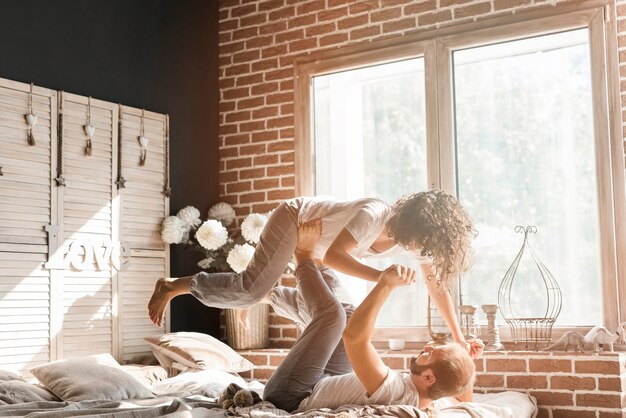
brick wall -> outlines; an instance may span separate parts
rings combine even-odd
[[[498,392],[506,390],[513,390],[528,393],[537,398],[540,409],[538,418],[622,418],[622,413],[626,414],[626,394],[626,353],[577,354],[561,352],[548,353],[526,352],[486,352],[483,358],[476,360],[477,374],[476,392]],[[240,353],[257,366],[252,372],[243,373],[244,377],[257,379],[265,382],[285,357],[288,351],[283,349],[244,351]],[[385,362],[390,368],[407,372],[410,358],[416,355],[417,351],[380,351]]]
[[[273,209],[280,201],[295,196],[293,74],[293,60],[303,55],[470,21],[542,7],[557,7],[575,0],[250,0],[220,0],[219,14],[220,70],[220,197],[234,206],[239,216]],[[541,416],[597,417],[589,402],[617,402],[620,390],[615,390],[619,373],[579,374],[579,359],[565,356],[554,360],[557,367],[569,362],[572,369],[555,374],[534,370],[536,357],[513,354],[503,355],[488,355],[483,367],[517,367],[521,370],[497,370],[479,378],[480,387],[497,390],[531,384],[545,407]],[[622,109],[626,108],[626,0],[617,2]],[[296,330],[290,322],[272,314],[270,332],[272,347],[290,347],[297,338]],[[266,378],[286,351],[271,351],[248,354],[265,366],[254,371],[256,378]],[[395,367],[404,368],[407,354],[391,354],[385,357]],[[293,279],[283,278],[284,284],[293,284]],[[617,357],[613,356],[608,362],[619,364]],[[575,387],[575,393],[560,386]],[[560,408],[578,412],[561,413]],[[614,416],[605,411],[598,416]]]
[[[275,0],[221,0],[219,9],[220,75],[220,197],[234,205],[239,217],[254,211],[264,212],[273,208],[283,200],[295,195],[293,99],[293,60],[306,54],[420,31],[530,9],[572,3],[567,0]],[[619,36],[622,105],[626,107],[626,0],[617,1]],[[289,347],[295,341],[296,331],[290,323],[272,315],[271,340],[274,347]]]

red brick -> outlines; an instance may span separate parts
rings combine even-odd
[[[282,333],[282,337],[285,338],[292,338],[296,339],[298,337],[297,332],[298,332],[296,328],[283,328],[281,329]]]
[[[283,163],[287,162],[287,163],[296,161],[295,160],[295,153],[293,152],[288,152],[290,153],[281,154],[280,157],[280,162]]]
[[[370,14],[370,23],[374,23],[391,20],[392,19],[396,19],[400,17],[402,13],[401,8],[397,7],[398,8],[386,9],[378,12],[374,12]]]
[[[285,200],[290,199],[295,197],[294,195],[294,191],[292,190],[275,190],[273,191],[269,191],[267,192],[268,196],[268,200]]]
[[[281,141],[279,142],[274,142],[269,144],[268,148],[268,152],[290,151],[294,150],[294,142],[292,141]]]
[[[283,117],[268,119],[267,122],[267,128],[270,129],[284,127],[289,126],[293,126],[293,117],[289,116],[285,116],[287,117]]]
[[[301,28],[312,25],[316,23],[316,16],[313,14],[308,14],[310,15],[301,16],[294,18],[289,19],[288,23],[288,27],[289,29],[296,28]]]
[[[246,87],[244,88],[235,88],[226,90],[222,90],[222,99],[226,100],[233,99],[237,99],[243,97],[245,97],[249,95],[250,89]]]
[[[238,77],[237,77],[236,81],[236,85],[239,86],[244,86],[259,83],[263,81],[263,75],[261,74],[252,74],[250,75],[246,75]]]
[[[247,379],[251,379],[252,377],[252,371],[246,371],[242,372],[238,372],[238,373],[242,378]]]
[[[572,372],[572,362],[569,360],[564,360],[532,359],[532,357],[529,361],[529,372]]]
[[[232,101],[222,101],[219,106],[219,110],[221,114],[223,114],[232,111],[236,109],[236,102]]]
[[[219,180],[221,184],[225,183],[235,181],[238,179],[238,173],[235,171],[231,172],[225,173],[220,173],[219,176]]]
[[[546,389],[548,385],[546,376],[538,376],[526,375],[524,376],[507,376],[506,380],[507,384],[506,383],[507,388],[537,389]]]
[[[264,102],[264,98],[262,97],[254,97],[252,98],[242,99],[238,101],[237,102],[237,108],[241,110],[244,109],[254,108],[258,107],[263,106]]]
[[[237,147],[220,147],[219,152],[220,158],[227,158],[239,156],[239,148]]]
[[[317,25],[307,28],[306,29],[306,37],[309,37],[324,34],[335,31],[336,27],[335,23],[329,23],[327,24]]]
[[[378,0],[364,0],[350,5],[349,10],[350,15],[357,14],[363,12],[368,12],[375,9],[379,8],[379,4]]]
[[[599,385],[599,390],[606,391],[621,391],[624,386],[620,378],[614,377],[616,378],[599,378],[598,381]]]
[[[252,166],[252,159],[250,158],[237,158],[239,159],[227,160],[226,162],[226,166],[228,170],[236,169],[240,168],[244,168]]]
[[[352,28],[357,26],[361,26],[367,24],[369,20],[367,14],[362,14],[364,15],[360,15],[343,19],[337,21],[337,28],[340,30]]]
[[[598,394],[576,393],[576,405],[581,406],[597,407],[610,408],[621,408],[621,395],[617,394],[616,395],[604,394]]]
[[[291,177],[285,177],[281,178],[281,187],[293,187],[295,184],[295,177],[293,176],[289,176]]]
[[[272,93],[278,91],[278,83],[273,82],[275,83],[265,83],[261,84],[251,87],[250,91],[252,95],[263,95],[268,93]]]
[[[253,168],[251,169],[240,170],[239,173],[239,178],[242,179],[250,179],[261,178],[265,176],[265,168]]]
[[[483,14],[490,13],[491,11],[491,5],[488,1],[487,3],[481,3],[468,6],[464,7],[461,7],[453,9],[454,19],[460,19],[468,17],[471,17]]]
[[[586,377],[586,378],[575,376],[552,376],[550,379],[552,389],[582,390],[594,390],[596,387],[596,383],[594,378]]]
[[[246,74],[250,72],[250,64],[245,63],[247,64],[239,64],[231,66],[225,69],[225,75],[228,76],[235,76],[243,74]]]
[[[552,414],[552,418],[595,418],[596,416],[595,411],[583,411],[579,410],[561,409],[553,409]]]
[[[255,14],[250,16],[242,17],[240,20],[240,26],[242,27],[259,26],[259,25],[267,22],[267,14],[265,13],[257,13]]]
[[[257,36],[259,37],[252,38],[246,41],[245,44],[246,49],[250,49],[261,48],[266,47],[272,45],[273,41],[273,37],[271,36]]]
[[[578,373],[609,374],[614,375],[620,375],[620,365],[617,359],[614,361],[595,361],[581,360],[575,362],[575,372]]]
[[[484,371],[484,359],[482,358],[480,359],[476,359],[474,360],[475,368],[476,372],[479,373]]]
[[[239,26],[239,22],[238,19],[220,19],[219,24],[219,32],[223,33],[224,32],[231,31],[235,29]]]
[[[269,327],[269,338],[280,338],[281,336],[281,329],[279,328],[273,327]]]
[[[403,358],[395,357],[383,357],[383,360],[382,358],[384,364],[392,369],[399,370],[403,370],[404,368],[404,360]]]
[[[266,0],[268,1],[258,2],[258,10],[261,11],[269,11],[283,6],[284,4],[284,0]]]
[[[276,45],[278,46],[274,46],[263,49],[261,52],[263,58],[268,58],[283,55],[287,53],[287,46],[285,45]]]
[[[550,412],[550,410],[543,408],[540,407],[536,418],[549,418],[551,417]]]
[[[283,139],[292,139],[293,141],[294,133],[293,127],[289,128],[283,129],[280,130],[280,138]]]
[[[337,34],[327,35],[329,36],[321,37],[319,40],[319,45],[322,46],[334,45],[342,43],[347,42],[349,38],[347,33],[338,33]]]
[[[288,68],[290,69],[284,69],[272,71],[270,71],[265,74],[265,80],[277,80],[281,79],[292,78],[293,76],[293,68]],[[282,91],[284,90],[281,86],[280,90]]]
[[[371,37],[378,35],[380,35],[381,31],[381,26],[371,26],[361,29],[357,29],[350,32],[350,40],[356,40],[364,38]]]
[[[225,118],[226,122],[238,122],[243,121],[250,120],[251,113],[248,111],[243,111],[241,112],[236,112],[228,114],[225,115]]]
[[[335,21],[339,19],[348,15],[348,10],[347,6],[342,8],[332,9],[317,13],[317,18],[319,22],[333,20],[331,21]]]
[[[278,138],[278,132],[276,131],[261,131],[263,132],[252,133],[251,138],[252,142],[256,142],[269,141],[274,140]]]
[[[626,418],[626,412],[620,412],[614,411],[616,412],[606,411],[598,411],[598,418]]]
[[[505,9],[516,8],[520,7],[521,6],[527,5],[531,3],[531,0],[494,0],[494,10],[497,11]]]
[[[416,27],[416,22],[415,18],[407,18],[384,23],[382,27],[383,32],[386,33],[392,32],[396,32],[408,29],[412,29]]]
[[[259,27],[259,34],[263,35],[270,34],[272,35],[281,32],[285,31],[287,29],[287,25],[286,21],[281,21],[273,23],[272,23]],[[274,20],[270,19],[270,23]]]
[[[267,175],[271,177],[279,176],[284,175],[293,175],[295,171],[295,168],[293,164],[288,164],[290,165],[285,165],[277,167],[268,167],[267,170]]]
[[[228,194],[233,194],[243,192],[251,191],[252,189],[252,183],[250,182],[240,182],[238,183],[230,183],[226,185],[226,189]]]
[[[277,68],[278,66],[278,60],[276,59],[267,59],[262,61],[256,62],[252,64],[251,68],[253,72],[263,72],[268,70]]]
[[[248,134],[238,134],[234,135],[229,135],[224,137],[224,141],[225,145],[236,145],[248,143],[250,142],[250,135]]]
[[[418,16],[418,26],[423,26],[434,25],[434,24],[450,20],[452,19],[452,14],[450,10],[445,10],[443,11],[425,14]]]
[[[295,12],[295,7],[293,6],[290,6],[279,9],[273,11],[268,14],[268,18],[271,22],[272,21],[290,18],[290,17],[294,16]]]
[[[254,189],[257,190],[262,190],[273,189],[279,187],[279,180],[277,179],[262,179],[258,180],[255,180],[253,184]]]
[[[486,369],[488,372],[497,371],[502,371],[525,372],[526,370],[526,363],[524,360],[516,359],[486,359]]]
[[[276,348],[283,348],[287,349],[293,347],[293,346],[295,342],[294,340],[275,340],[271,341],[271,347]]]
[[[252,118],[255,119],[259,119],[277,116],[279,114],[278,107],[276,106],[270,106],[272,107],[267,107],[255,110],[252,113]]]
[[[280,114],[283,115],[293,115],[294,111],[293,113],[294,108],[293,103],[285,103],[287,104],[282,104],[280,107]]]
[[[271,211],[276,208],[277,204],[275,203],[264,203],[260,204],[255,204],[252,206],[252,210],[256,213],[266,213]]]
[[[239,197],[239,203],[243,203],[260,202],[265,200],[265,192],[254,192],[250,193],[242,194]]]
[[[289,48],[289,52],[291,53],[305,50],[309,50],[314,48],[317,47],[317,39],[315,38],[308,38],[310,39],[305,39],[297,41],[290,42],[288,46]]]
[[[429,0],[425,1],[422,1],[416,4],[407,5],[404,9],[404,16],[408,15],[417,14],[429,11],[433,11],[437,9],[436,0]],[[442,7],[447,7],[443,5],[446,0],[441,0],[442,4]],[[466,0],[471,1],[473,0]]]
[[[281,356],[271,355],[270,358],[270,365],[273,366],[279,366],[285,358],[287,356]]]
[[[230,16],[233,17],[239,17],[247,15],[256,12],[257,8],[256,9],[256,4],[252,3],[254,4],[250,4],[230,9]]]
[[[255,368],[253,371],[253,375],[254,379],[259,379],[257,380],[265,381],[270,378],[274,371],[274,369]]]
[[[244,50],[245,48],[245,43],[243,42],[234,42],[232,43],[222,44],[218,47],[220,48],[219,53],[221,55],[225,55],[232,54],[238,51]]]
[[[308,0],[303,4],[296,8],[296,14],[301,15],[306,14],[325,9],[326,4],[325,0]]]
[[[565,393],[550,391],[531,391],[530,394],[537,398],[538,403],[544,406],[548,406],[552,405],[557,406],[565,406],[574,405],[573,400],[573,393]]]
[[[274,94],[268,95],[266,98],[266,103],[269,104],[280,104],[290,102],[293,100],[293,93],[276,93]]]
[[[264,153],[266,148],[265,144],[255,144],[257,145],[252,145],[244,146],[240,147],[240,155],[258,155]]]
[[[290,31],[289,31],[276,34],[275,37],[275,42],[278,43],[288,42],[298,40],[300,40],[304,38],[304,30],[302,29],[298,29]]]
[[[251,362],[256,366],[264,366],[268,365],[268,356],[266,355],[259,355],[243,354],[242,356]]]
[[[490,388],[504,387],[504,375],[494,374],[481,374],[477,375],[476,384],[477,387],[492,387]]]
[[[237,30],[232,32],[234,42],[235,41],[237,41],[249,38],[256,37],[258,34],[258,29],[255,25],[255,27],[245,27],[242,29]]]
[[[264,121],[254,121],[256,122],[251,122],[241,123],[239,126],[239,130],[242,132],[246,132],[259,131],[265,129],[265,125]]]
[[[269,165],[276,164],[279,162],[279,158],[277,155],[273,154],[267,154],[269,155],[264,155],[255,157],[254,160],[254,164],[255,166],[260,165]]]

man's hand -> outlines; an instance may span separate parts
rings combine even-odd
[[[409,285],[415,282],[416,278],[416,271],[408,267],[400,265],[394,264],[383,271],[380,276],[379,281],[382,285],[390,286],[392,288]]]

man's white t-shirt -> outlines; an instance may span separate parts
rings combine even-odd
[[[387,368],[387,376],[382,384],[371,396],[367,396],[365,389],[354,373],[322,378],[314,387],[310,396],[302,400],[296,413],[311,409],[324,408],[335,409],[343,405],[366,405],[370,404],[389,405],[412,405],[419,408],[419,394],[408,373],[400,373]]]
[[[327,250],[341,231],[345,228],[349,231],[357,243],[356,247],[349,252],[355,258],[377,257],[383,258],[401,255],[409,255],[421,264],[431,262],[429,257],[419,256],[406,250],[397,244],[385,251],[380,253],[371,252],[370,247],[383,231],[387,222],[392,215],[392,207],[384,201],[376,198],[366,198],[350,201],[337,201],[332,198],[319,196],[303,198],[303,202],[298,215],[298,222],[302,223],[315,219],[322,219],[322,232],[313,252],[315,258],[323,259]]]

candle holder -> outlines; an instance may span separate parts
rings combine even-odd
[[[498,305],[484,304],[482,308],[486,315],[488,323],[487,328],[487,333],[485,341],[485,350],[492,351],[500,351],[505,347],[500,343],[499,330],[495,323],[496,315],[498,309]]]
[[[465,339],[473,339],[478,337],[480,333],[480,328],[478,325],[475,315],[476,312],[479,307],[478,305],[461,305],[459,309],[461,316],[461,326]]]

